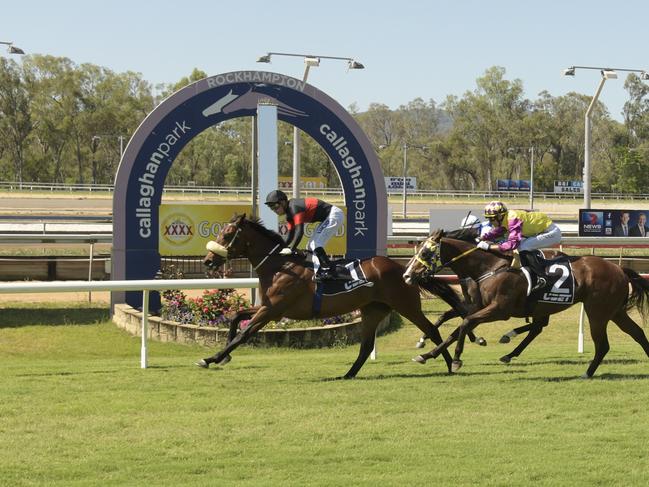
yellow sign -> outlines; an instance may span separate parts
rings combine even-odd
[[[225,225],[230,221],[234,214],[251,213],[251,205],[241,204],[161,204],[159,218],[160,222],[159,243],[159,249],[160,255],[171,256],[204,256],[206,252],[205,246],[208,241],[215,239]]]
[[[165,256],[202,256],[206,254],[205,246],[207,242],[216,238],[235,213],[250,215],[252,210],[251,205],[243,204],[161,204],[160,208],[159,253]],[[329,254],[338,255],[344,255],[346,251],[346,224],[339,233],[328,242],[326,250]],[[306,223],[304,231],[304,236],[299,246],[303,250],[319,223]],[[285,237],[288,232],[285,222],[280,222],[278,232]],[[342,208],[345,215],[347,209]]]

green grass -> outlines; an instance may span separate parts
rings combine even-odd
[[[354,381],[329,380],[346,372],[357,355],[358,346],[320,350],[259,349],[242,347],[227,367],[202,370],[193,366],[193,360],[214,352],[200,347],[150,342],[148,370],[139,369],[139,338],[127,335],[108,321],[105,309],[19,306],[0,309],[0,445],[0,485],[89,485],[243,485],[323,485],[523,485],[646,485],[649,480],[649,360],[638,346],[614,327],[610,327],[611,351],[593,380],[578,380],[592,356],[592,344],[587,339],[585,355],[576,354],[577,307],[559,316],[522,357],[506,367],[497,360],[513,346],[496,343],[501,334],[519,323],[510,322],[483,326],[477,330],[490,342],[486,348],[467,343],[462,371],[455,376],[447,376],[443,362],[431,361],[422,367],[410,361],[419,332],[411,324],[378,340],[378,360],[368,362]],[[433,303],[429,315],[434,318],[440,305]]]

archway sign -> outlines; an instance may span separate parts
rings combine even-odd
[[[232,118],[255,115],[258,102],[268,100],[277,105],[278,119],[298,127],[312,137],[323,149],[332,161],[342,183],[347,211],[347,256],[353,259],[385,254],[387,239],[387,199],[383,176],[378,159],[366,135],[345,109],[329,96],[303,81],[277,73],[257,71],[239,71],[216,75],[198,81],[174,93],[151,112],[134,133],[125,151],[116,176],[113,206],[113,279],[152,279],[160,269],[158,211],[165,179],[175,158],[190,140],[209,127]],[[112,304],[125,303],[140,308],[142,297],[138,291],[112,294]],[[151,309],[159,309],[159,299],[152,296]]]

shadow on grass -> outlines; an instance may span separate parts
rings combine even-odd
[[[586,357],[582,359],[558,359],[536,360],[529,361],[525,360],[518,361],[517,359],[512,359],[511,364],[506,364],[499,361],[497,362],[486,362],[482,365],[489,366],[495,366],[504,367],[513,366],[524,367],[544,365],[583,365],[588,366],[590,359]],[[605,359],[602,363],[602,365],[607,364],[614,364],[629,365],[641,363],[645,363],[645,360],[631,359]]]
[[[98,322],[108,321],[110,317],[108,309],[102,308],[47,308],[37,309],[15,308],[4,308],[0,310],[0,328],[15,328],[27,326],[42,325],[94,325]]]
[[[589,379],[584,379],[581,375],[565,377],[520,377],[515,380],[541,382],[559,382],[582,381],[612,381],[635,380],[649,380],[649,374],[630,374],[608,373],[598,375],[596,372],[595,376]]]
[[[75,372],[65,371],[54,372],[40,373],[34,373],[18,374],[14,377],[57,377],[74,376],[91,375],[95,375],[112,374],[116,372],[115,370],[96,370],[94,371],[79,371]]]
[[[380,374],[372,376],[358,376],[350,380],[361,381],[369,381],[395,379],[413,379],[436,378],[446,378],[452,380],[461,380],[461,377],[480,377],[497,375],[501,372],[486,372],[482,371],[478,372],[471,372],[462,370],[461,372],[450,374],[448,372],[439,370],[441,371],[419,374],[408,374],[404,373],[386,374]],[[343,377],[330,377],[328,378],[316,379],[315,382],[328,382],[332,381],[345,380]],[[522,370],[518,371],[513,370],[508,373],[519,373],[523,374],[528,372]]]

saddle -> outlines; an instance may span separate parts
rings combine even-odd
[[[312,308],[314,316],[319,316],[323,296],[331,296],[346,293],[362,286],[372,287],[375,283],[368,281],[361,266],[361,261],[357,259],[341,259],[332,262],[336,267],[337,279],[317,281]]]
[[[321,282],[330,281],[351,281],[359,279],[354,271],[355,263],[360,263],[359,259],[339,259],[337,260],[332,260],[329,269],[330,271],[326,277]],[[313,264],[307,253],[300,253],[304,259],[303,266],[312,270],[313,270]],[[360,270],[360,265],[358,267]]]

